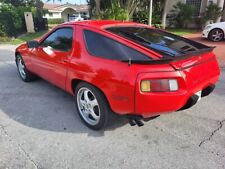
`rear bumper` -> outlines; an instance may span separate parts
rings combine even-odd
[[[178,110],[176,111],[178,111],[184,110],[190,108],[195,105],[198,101],[199,100],[199,96],[195,94],[193,94],[187,101],[185,105]],[[153,116],[152,112],[150,116],[145,114],[139,115],[141,114],[137,115],[131,115],[133,114],[127,115],[128,118],[133,119],[140,119],[144,118],[142,119],[149,121],[147,120],[151,120],[159,116],[159,115],[154,114]],[[203,97],[207,96],[211,93],[212,93],[215,87],[215,85],[209,85],[209,86],[203,89],[202,92],[201,97]]]
[[[184,70],[177,71],[171,72],[164,72],[160,74],[158,73],[144,73],[139,75],[137,79],[136,91],[135,104],[135,114],[140,115],[145,118],[146,118],[166,113],[172,112],[189,108],[197,103],[198,97],[195,96],[195,93],[202,91],[202,97],[206,96],[212,92],[219,77],[220,73],[216,60],[214,60],[207,64],[203,64],[188,68]],[[144,93],[140,92],[140,81],[144,79],[149,79],[149,77],[154,78],[160,77],[161,78],[166,78],[177,79],[179,86],[179,90],[175,92],[154,92]]]
[[[204,97],[208,95],[212,92],[215,87],[215,83],[217,80],[217,78],[214,78],[207,86],[201,87],[202,88],[196,87],[195,89],[188,91],[183,91],[181,94],[180,92],[171,94],[172,93],[165,95],[166,94],[161,95],[160,93],[157,97],[149,97],[144,99],[144,102],[139,102],[137,101],[135,114],[138,115],[142,116],[143,118],[147,118],[155,116],[172,112],[184,110],[189,108],[195,105],[198,101],[199,97],[195,93],[201,90],[202,90],[201,98],[202,97]]]
[[[178,110],[178,111],[187,109],[191,107],[197,103],[199,99],[199,96],[194,94],[194,95],[191,96],[183,107]],[[202,92],[201,97],[203,97],[207,96],[214,90],[215,86],[216,85],[209,85],[209,86],[203,89]]]

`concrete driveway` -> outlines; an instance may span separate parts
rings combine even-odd
[[[69,95],[61,90],[42,80],[40,80],[30,83],[24,83],[19,79],[14,61],[14,46],[0,46],[0,169],[30,169],[34,168],[49,169],[75,168],[82,169],[167,169],[225,169],[225,71],[222,70],[222,75],[215,91],[208,97],[203,99],[196,105],[190,109],[161,116],[154,120],[147,123],[142,127],[130,127],[123,118],[117,120],[112,127],[104,132],[92,131],[83,125],[74,109],[73,98]]]

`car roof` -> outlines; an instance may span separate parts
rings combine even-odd
[[[67,22],[61,25],[79,25],[84,26],[91,27],[99,29],[102,29],[107,27],[116,26],[130,26],[128,25],[133,26],[148,26],[143,24],[127,21],[109,20],[87,20],[83,21],[77,21]]]

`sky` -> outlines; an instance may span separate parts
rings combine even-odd
[[[61,2],[57,0],[55,0],[55,4],[63,4],[68,2],[69,3],[75,4],[74,3],[78,4],[82,3],[80,4],[87,4],[87,1],[85,0],[61,0]],[[46,3],[46,0],[41,0],[45,3]],[[53,3],[53,1],[49,1],[51,2],[47,2],[49,3]]]

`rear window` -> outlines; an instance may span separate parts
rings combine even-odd
[[[147,28],[145,27],[113,27],[106,29],[112,33],[113,33],[133,41],[141,45],[157,52],[165,56],[178,56],[189,53],[193,52],[197,52],[202,49],[208,48],[208,47],[202,44],[186,39],[182,37],[171,34],[160,30]]]
[[[122,61],[125,60],[138,60],[147,61],[151,60],[151,58],[142,53],[123,44],[116,41],[101,34],[97,33],[93,31],[88,30],[84,30],[84,35],[86,43],[86,47],[89,53],[94,56],[109,59],[114,60],[118,60]]]

